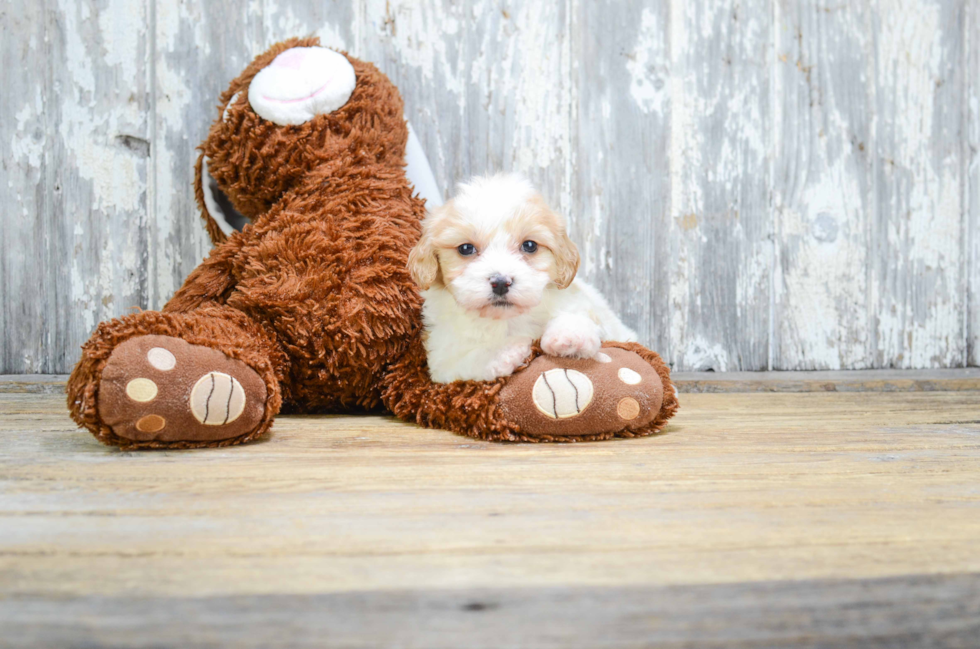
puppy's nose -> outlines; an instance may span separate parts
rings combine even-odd
[[[503,275],[498,274],[493,276],[489,280],[494,294],[498,296],[502,296],[506,294],[513,282],[512,279]]]

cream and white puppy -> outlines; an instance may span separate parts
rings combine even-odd
[[[543,351],[550,355],[583,358],[597,357],[603,340],[636,341],[635,333],[623,324],[596,289],[575,277],[579,263],[578,249],[568,236],[564,218],[552,210],[526,180],[515,174],[502,174],[462,183],[455,198],[430,212],[423,223],[423,235],[409,257],[409,271],[422,290],[428,368],[433,382],[445,383],[460,380],[488,380],[509,375],[528,358],[532,341],[540,338]]]

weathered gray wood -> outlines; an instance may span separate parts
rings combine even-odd
[[[58,5],[8,3],[0,12],[5,89],[0,98],[0,235],[0,372],[67,372],[96,322],[139,308],[159,308],[209,249],[190,188],[195,149],[215,117],[217,96],[255,53],[286,36],[316,33],[328,44],[376,62],[396,82],[444,192],[469,175],[512,168],[526,173],[568,215],[583,252],[583,275],[600,286],[631,325],[677,369],[815,369],[895,367],[953,367],[980,363],[980,59],[980,11],[973,2],[867,0],[831,6],[812,0],[585,2],[405,0],[207,2],[68,0]]]
[[[901,370],[777,371],[741,372],[673,372],[670,378],[679,393],[733,393],[756,392],[790,393],[807,392],[895,392],[980,391],[980,368],[958,368],[952,369]],[[0,393],[64,394],[68,375],[19,374],[15,375],[0,375]]]
[[[869,236],[874,197],[874,14],[867,1],[844,3],[830,12],[821,0],[792,1],[775,2],[774,153],[772,194],[776,241],[774,313],[773,367],[779,369],[830,369],[871,367],[872,332],[869,273],[875,255]]]
[[[32,596],[9,598],[0,603],[0,619],[7,647],[132,647],[397,647],[435,649],[528,647],[555,648],[737,647],[748,648],[968,648],[980,637],[980,574],[960,575],[919,575],[893,578],[658,587],[600,587],[367,591],[346,593],[191,598],[135,597],[83,597],[55,600]]]
[[[608,3],[578,2],[571,23],[575,99],[572,125],[571,184],[573,190],[572,231],[581,248],[583,275],[598,287],[637,334],[667,359],[673,359],[670,332],[671,313],[670,296],[672,260],[670,250],[670,170],[669,163],[671,88],[670,84],[669,9],[667,3]]]
[[[965,364],[965,285],[963,180],[964,174],[962,100],[965,80],[962,62],[964,3],[928,0],[907,3],[882,0],[878,5],[876,44],[876,203],[871,234],[874,266],[871,285],[874,329],[874,365],[881,367],[946,367]]]
[[[365,26],[361,54],[376,63],[399,87],[406,103],[406,114],[417,131],[443,191],[450,195],[457,182],[473,175],[510,170],[522,171],[541,188],[557,208],[572,211],[568,161],[571,152],[568,126],[572,109],[567,9],[564,3],[517,1],[477,4],[452,2],[448,0],[403,1],[365,0]]]
[[[44,69],[31,64],[43,57],[46,27],[43,6],[37,3],[18,3],[0,8],[0,65],[4,71],[3,90],[0,94],[0,248],[0,365],[0,371],[37,372],[46,369],[41,323],[44,307],[43,298],[37,294],[37,278],[30,275],[44,251],[42,215],[48,210],[49,193],[45,181],[47,149],[53,139],[49,132],[45,102],[50,100],[49,84]]]
[[[56,394],[65,394],[68,375],[58,374],[9,374],[0,376],[0,393]]]
[[[964,238],[967,247],[968,287],[965,299],[968,306],[967,335],[968,365],[980,366],[980,4],[968,1],[964,23],[965,72],[966,86],[964,108],[967,125],[965,152],[966,178],[964,184],[966,189],[967,227]]]
[[[10,155],[4,155],[3,252],[4,316],[3,372],[62,372],[73,364],[79,346],[98,322],[133,306],[148,307],[146,267],[148,241],[146,229],[149,89],[148,74],[147,4],[97,0],[80,0],[55,7],[33,3],[9,3],[3,8],[4,108],[1,117],[5,149],[10,143]]]
[[[980,391],[980,368],[960,368],[956,369],[898,370],[780,371],[756,372],[674,372],[670,378],[680,393],[735,393],[760,392],[783,393],[818,392],[923,392],[946,391]],[[977,420],[971,416],[970,421]]]
[[[769,146],[772,121],[770,112],[771,4],[764,0],[705,3],[674,0],[670,5],[671,91],[670,171],[673,261],[665,267],[670,274],[671,359],[680,369],[725,371],[769,368],[771,274],[773,257],[772,224],[769,214]]]
[[[324,46],[351,51],[355,56],[359,47],[360,31],[363,25],[363,2],[359,0],[319,0],[312,2],[305,0],[261,0],[262,38],[262,47],[256,54],[275,43],[293,37],[314,34],[318,36]],[[229,2],[230,7],[239,6]],[[240,67],[234,73],[240,72]]]
[[[151,243],[148,262],[150,282],[150,306],[159,309],[210,250],[211,243],[203,229],[192,186],[198,146],[219,114],[218,99],[229,83],[264,48],[264,28],[260,2],[246,7],[240,3],[222,0],[199,3],[154,2],[153,24],[155,49],[153,60],[154,92],[153,126],[151,152],[153,164],[150,211],[148,227]]]

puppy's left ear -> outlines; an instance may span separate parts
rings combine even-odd
[[[556,261],[556,274],[555,283],[559,289],[567,288],[575,278],[580,262],[580,256],[577,247],[563,227],[556,235],[554,244],[552,248],[552,253]]]

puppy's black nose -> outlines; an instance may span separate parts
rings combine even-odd
[[[498,296],[502,296],[506,294],[513,282],[511,278],[499,274],[493,276],[489,279],[494,294]]]

